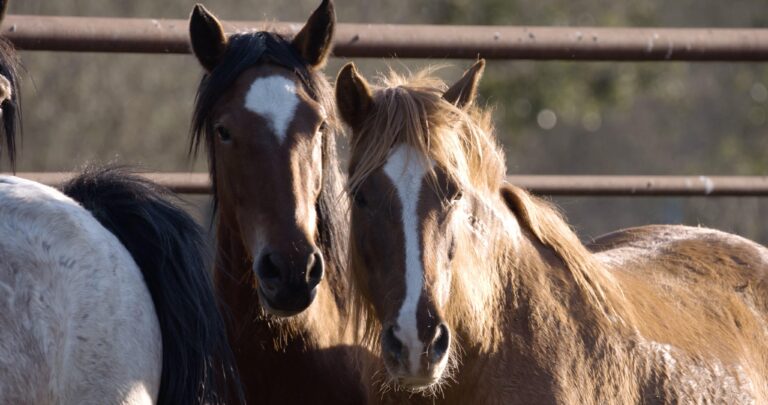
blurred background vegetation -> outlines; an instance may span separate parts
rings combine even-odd
[[[768,175],[768,110],[768,65],[755,63],[648,63],[491,61],[481,86],[481,102],[493,107],[498,135],[505,146],[510,174],[609,174]],[[73,170],[88,160],[139,163],[149,171],[206,171],[205,158],[187,158],[188,127],[195,91],[202,71],[191,55],[153,55],[22,52],[27,73],[23,82],[24,140],[19,171]],[[628,2],[601,0],[355,0],[335,0],[339,22],[577,26],[738,27],[768,27],[768,2],[737,0],[639,0]],[[768,243],[768,198],[595,198],[555,198],[584,240],[618,228],[651,223],[681,223],[719,228]],[[181,0],[88,1],[84,0],[11,0],[9,13],[24,14],[162,18],[186,18],[195,1]],[[228,0],[209,0],[204,3],[222,19],[304,21],[320,1],[316,0]],[[448,81],[456,78],[471,61],[389,60],[398,69],[415,69],[429,63],[449,63],[452,67],[439,71]],[[386,69],[387,60],[358,60],[367,76]],[[326,71],[332,78],[345,60],[333,59]]]

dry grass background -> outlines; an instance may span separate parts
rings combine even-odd
[[[768,174],[765,97],[759,94],[768,82],[768,70],[761,64],[641,64],[491,61],[481,92],[484,102],[496,107],[495,117],[507,151],[510,173],[691,174]],[[115,161],[138,164],[151,171],[206,171],[205,160],[187,158],[188,128],[194,93],[202,71],[191,55],[160,55],[22,52],[27,73],[22,83],[25,139],[18,169],[22,171],[72,170],[87,161]],[[729,2],[687,0],[670,4],[661,0],[633,2],[631,6],[597,0],[544,0],[537,2],[490,0],[395,1],[391,0],[336,1],[339,22],[349,22],[505,24],[553,25],[767,26],[768,4],[740,0]],[[766,198],[558,198],[557,200],[584,239],[621,227],[658,222],[701,224],[733,232],[768,243],[768,205]],[[24,14],[162,18],[186,18],[195,1],[178,0],[89,1],[83,0],[11,0],[9,13]],[[311,0],[282,1],[212,0],[204,3],[223,19],[304,21],[319,1]],[[537,111],[553,110],[559,119],[556,127],[548,131],[537,125]],[[369,77],[386,66],[382,60],[358,60]],[[440,71],[448,80],[455,78],[469,61],[446,61],[454,66]],[[394,67],[415,69],[433,61],[394,61]],[[332,78],[345,60],[333,59],[326,70]],[[596,113],[600,124],[594,127]]]

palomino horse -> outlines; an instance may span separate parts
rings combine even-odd
[[[192,127],[194,149],[202,142],[207,149],[217,215],[217,253],[214,274],[217,289],[230,313],[228,320],[230,340],[249,402],[280,403],[362,403],[362,384],[353,362],[352,337],[345,337],[347,283],[346,279],[347,203],[335,150],[337,123],[332,89],[320,72],[330,51],[335,21],[332,2],[325,0],[291,42],[272,32],[250,32],[226,36],[216,18],[198,4],[189,19],[192,49],[206,71],[198,91]]]
[[[216,404],[226,402],[232,389],[224,385],[237,380],[224,328],[207,271],[206,248],[202,231],[187,214],[176,205],[165,190],[119,167],[89,169],[65,185],[63,193],[41,184],[9,176],[0,176],[0,404]],[[0,85],[3,126],[1,135],[12,160],[15,155],[14,140],[17,115],[16,58],[11,46],[0,38]]]
[[[348,188],[352,192],[350,262],[355,298],[368,331],[368,343],[378,348],[389,378],[383,382],[367,376],[372,402],[411,402],[466,404],[559,403],[582,404],[671,403],[768,403],[768,249],[742,238],[713,230],[675,226],[654,226],[621,231],[598,240],[590,253],[551,206],[504,181],[506,172],[502,152],[491,135],[489,113],[472,105],[484,63],[480,61],[446,92],[442,83],[423,74],[408,79],[393,75],[374,91],[350,64],[340,72],[337,83],[337,103],[341,116],[353,129]],[[402,389],[380,395],[386,387]]]

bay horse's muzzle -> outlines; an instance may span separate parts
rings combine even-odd
[[[257,262],[255,271],[258,282],[258,291],[263,305],[266,310],[274,315],[283,316],[290,316],[298,314],[308,308],[315,298],[318,285],[323,278],[324,270],[324,261],[321,253],[316,250],[307,255],[288,257],[275,250],[266,250]]]

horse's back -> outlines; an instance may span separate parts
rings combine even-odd
[[[159,386],[162,353],[160,331],[151,298],[137,266],[125,248],[85,210],[72,200],[52,188],[17,178],[0,176],[0,309],[0,403],[68,404],[152,403]]]
[[[728,403],[748,403],[768,400],[768,295],[768,249],[754,242],[732,234],[704,228],[658,225],[626,229],[602,236],[588,246],[599,260],[609,268],[631,309],[629,322],[634,328],[637,353],[646,360],[646,369],[653,370],[648,389],[656,397],[669,399],[661,402],[693,402],[705,398],[721,400]]]
[[[705,280],[742,291],[748,290],[762,305],[764,312],[768,317],[768,248],[745,238],[724,232],[706,228],[675,225],[650,225],[616,231],[599,237],[587,246],[602,261],[616,268],[666,272],[668,276],[697,281]]]

